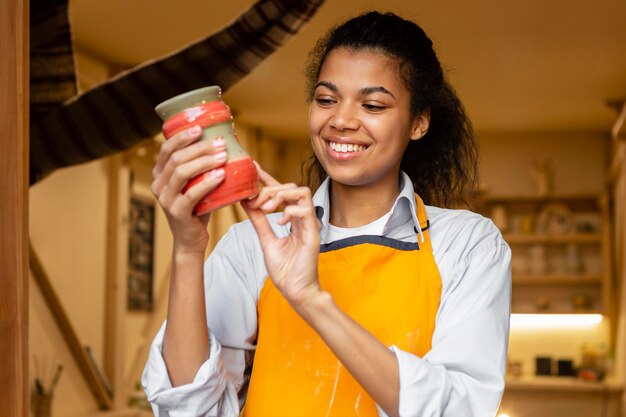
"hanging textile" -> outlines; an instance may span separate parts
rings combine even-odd
[[[46,114],[62,105],[63,102],[77,94],[77,85],[70,27],[68,19],[68,0],[30,0],[30,33],[29,37],[30,45],[30,122],[39,120]]]
[[[161,122],[154,112],[154,107],[166,99],[189,90],[209,85],[220,85],[225,92],[293,36],[310,20],[324,0],[260,0],[226,28],[208,37],[171,54],[142,64],[59,104],[59,99],[65,99],[70,90],[58,94],[48,93],[49,100],[34,101],[34,103],[45,102],[46,108],[36,107],[31,108],[30,149],[30,183],[34,183],[56,169],[89,161],[130,148],[135,144],[158,133],[161,129]],[[67,1],[55,1],[56,14],[47,9],[49,17],[46,21],[56,23],[47,27],[55,33],[68,33],[67,18]],[[44,95],[45,85],[33,85],[33,97]],[[65,17],[55,18],[59,11],[60,3],[64,4]],[[59,80],[70,81],[63,75]]]

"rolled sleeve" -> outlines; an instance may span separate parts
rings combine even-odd
[[[222,237],[204,265],[204,283],[207,324],[210,341],[209,359],[200,366],[192,383],[175,387],[171,383],[166,365],[162,355],[162,347],[166,323],[161,327],[152,344],[142,378],[144,390],[156,416],[162,417],[205,416],[238,416],[240,405],[244,400],[247,378],[244,371],[251,363],[251,358],[255,345],[257,324],[256,319],[256,301],[258,294],[259,280],[266,276],[261,252],[251,226],[238,224],[234,226]]]
[[[164,323],[154,340],[151,346],[148,360],[142,376],[142,385],[154,412],[155,416],[185,417],[210,416],[237,416],[239,409],[237,395],[234,386],[225,379],[224,364],[222,354],[222,347],[212,333],[210,333],[210,350],[209,359],[202,364],[192,382],[181,386],[173,387],[169,378],[167,368],[162,355],[162,347],[166,323]]]
[[[438,315],[431,351],[422,358],[394,347],[390,347],[398,359],[400,386],[399,416],[434,416],[492,416],[496,413],[504,390],[510,311],[511,276],[510,271],[510,250],[504,241],[487,247],[477,248],[456,268],[455,275],[444,290]],[[379,408],[380,417],[386,416]]]

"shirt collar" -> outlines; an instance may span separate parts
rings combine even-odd
[[[418,220],[413,185],[409,176],[405,173],[401,171],[400,180],[400,193],[390,211],[391,213],[383,231],[383,236],[387,235],[393,230],[405,224],[412,218],[416,232],[420,228]],[[330,180],[328,176],[314,194],[313,201],[318,219],[321,223],[321,228],[320,235],[322,242],[326,242],[329,226],[330,200],[329,192]]]

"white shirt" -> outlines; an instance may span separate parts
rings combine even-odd
[[[509,325],[511,284],[510,261],[511,251],[498,230],[489,219],[466,210],[453,210],[426,206],[432,249],[442,280],[441,301],[437,315],[431,350],[422,358],[391,346],[399,362],[400,392],[399,411],[401,416],[431,416],[466,417],[495,415],[503,393]],[[142,379],[143,385],[156,417],[207,416],[237,416],[244,401],[248,375],[243,373],[250,364],[257,332],[256,304],[267,274],[257,235],[249,220],[232,226],[220,241],[204,265],[207,320],[210,337],[210,357],[199,369],[192,383],[172,388],[162,353],[165,322],[153,341]],[[418,224],[412,185],[409,177],[403,173],[401,180],[401,192],[389,213],[369,225],[357,229],[354,234],[376,234],[404,241],[417,241]],[[352,229],[336,228],[329,224],[329,200],[327,179],[314,195],[313,201],[322,224],[321,243],[328,243],[347,236]],[[287,236],[290,225],[280,226],[275,223],[281,214],[268,215],[276,236]],[[378,407],[380,416],[386,415]]]

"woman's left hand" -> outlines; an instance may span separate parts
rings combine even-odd
[[[312,300],[321,293],[318,278],[318,261],[320,241],[320,223],[316,216],[310,189],[306,187],[299,187],[294,184],[281,184],[257,165],[260,179],[264,186],[258,196],[242,203],[259,237],[269,275],[277,288],[295,309]],[[279,207],[283,207],[283,217],[277,222],[282,225],[291,222],[291,232],[287,237],[277,238],[264,213],[276,211]]]

